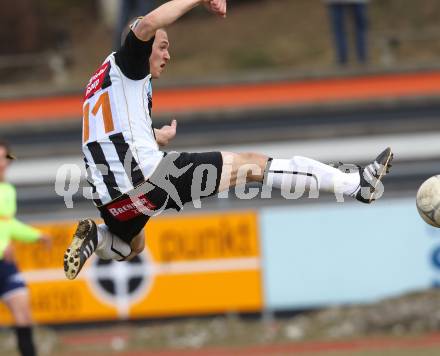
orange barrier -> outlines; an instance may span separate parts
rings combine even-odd
[[[155,218],[147,226],[146,250],[136,260],[126,263],[100,261],[95,255],[89,259],[77,279],[70,281],[66,279],[62,268],[63,254],[75,229],[74,224],[56,224],[39,227],[53,238],[53,248],[48,250],[38,244],[17,244],[15,249],[18,265],[30,289],[33,317],[39,323],[68,323],[129,318],[159,317],[229,312],[261,311],[263,304],[259,241],[256,211]],[[11,316],[0,302],[0,325],[11,323]]]
[[[402,98],[414,96],[427,96],[440,95],[440,72],[380,75],[303,81],[250,84],[155,90],[154,113],[177,113],[240,108],[244,109],[269,106],[300,105],[346,101],[352,101],[394,98]],[[72,96],[19,100],[0,101],[0,122],[29,121],[50,121],[79,118],[82,111],[82,100],[80,95]]]

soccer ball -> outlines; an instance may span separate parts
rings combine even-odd
[[[440,228],[440,175],[436,175],[426,180],[420,187],[417,193],[416,203],[418,211],[423,220],[429,224],[436,227]]]

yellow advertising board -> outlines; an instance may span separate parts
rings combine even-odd
[[[262,307],[262,282],[260,266],[260,250],[256,212],[250,211],[229,213],[159,217],[152,219],[146,227],[146,250],[130,262],[103,261],[94,256],[87,262],[77,279],[72,281],[65,279],[62,267],[64,250],[69,243],[76,224],[72,223],[37,226],[53,237],[53,245],[50,250],[38,244],[16,244],[17,263],[29,287],[33,317],[39,323],[64,323],[132,318],[158,317],[230,312],[260,311]],[[5,307],[0,304],[0,324],[10,323],[11,319]]]

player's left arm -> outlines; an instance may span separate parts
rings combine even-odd
[[[155,137],[156,137],[156,141],[161,147],[168,145],[171,140],[175,137],[176,133],[177,126],[177,122],[174,118],[169,125],[165,125],[160,129],[154,129]]]
[[[132,29],[137,38],[143,41],[148,41],[153,37],[158,29],[166,27],[172,24],[185,14],[195,7],[203,4],[207,9],[209,11],[221,17],[226,17],[227,5],[225,0],[172,0],[166,2],[154,10],[142,17],[137,26]]]

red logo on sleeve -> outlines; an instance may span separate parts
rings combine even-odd
[[[106,62],[97,70],[91,78],[88,83],[85,91],[84,100],[86,100],[90,98],[97,91],[102,87],[105,78],[110,68],[110,62]]]

